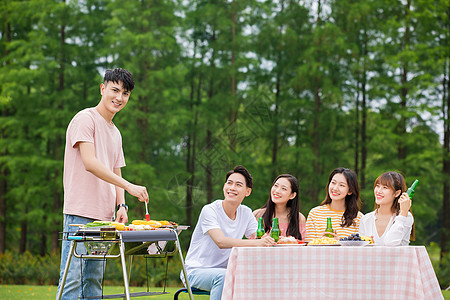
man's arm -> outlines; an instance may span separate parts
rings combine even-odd
[[[146,188],[142,186],[135,185],[125,180],[125,179],[111,171],[96,158],[95,153],[95,148],[93,143],[87,142],[79,142],[78,146],[80,150],[81,157],[86,170],[94,175],[99,178],[105,181],[125,190],[132,195],[136,197],[141,201],[147,202],[149,198]]]
[[[125,207],[121,207],[117,210],[116,215],[116,222],[124,223],[128,222],[127,209],[126,211]],[[116,193],[116,207],[120,204],[125,204],[125,200],[124,189],[120,187],[116,186],[115,185]],[[115,167],[114,172],[117,176],[122,177],[120,168],[116,168]]]
[[[208,233],[217,246],[221,249],[236,247],[269,246],[273,246],[275,243],[274,239],[267,235],[260,239],[238,239],[226,237],[220,229],[216,228],[217,229],[212,229],[208,231]]]

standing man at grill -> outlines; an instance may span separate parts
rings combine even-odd
[[[242,239],[244,235],[248,237],[255,237],[258,224],[249,207],[241,204],[245,197],[250,195],[253,183],[251,174],[242,166],[237,166],[226,174],[223,188],[224,200],[217,200],[203,207],[192,236],[185,263],[190,286],[201,290],[210,291],[210,300],[221,300],[227,265],[232,247],[267,246],[273,246],[276,242],[268,234],[259,239]],[[182,272],[180,279],[184,280]]]
[[[112,221],[116,212],[116,222],[126,223],[128,219],[127,212],[128,208],[125,203],[124,190],[141,200],[147,202],[149,198],[145,187],[132,184],[121,177],[121,168],[125,166],[121,134],[112,121],[114,115],[126,106],[134,86],[134,77],[128,70],[117,68],[112,70],[106,70],[100,89],[101,99],[97,106],[85,109],[76,114],[67,128],[65,149],[63,182],[64,188],[64,232],[75,232],[78,228],[69,224],[85,224],[95,220]],[[105,265],[103,261],[78,259],[73,256],[68,272],[64,288],[59,285],[58,291],[63,288],[62,299],[76,299],[86,297],[102,296],[102,280]],[[61,260],[60,285],[70,247],[70,241],[63,238]],[[87,253],[83,243],[77,243],[77,253]]]

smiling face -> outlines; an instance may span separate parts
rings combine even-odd
[[[247,188],[245,178],[241,173],[232,173],[228,178],[223,187],[224,196],[224,200],[227,201],[235,202],[236,204],[240,204],[246,196],[249,196],[251,192],[251,188]]]
[[[351,192],[349,192],[349,187],[347,181],[345,177],[342,173],[336,173],[332,178],[329,184],[329,188],[328,189],[329,195],[332,201],[340,201],[345,200],[346,196],[351,194]]]
[[[273,186],[272,185],[271,194],[271,198],[273,202],[277,205],[286,205],[287,202],[292,199],[296,196],[296,192],[292,193],[291,183],[290,182],[287,178],[282,177],[278,179],[277,179]]]
[[[116,82],[109,81],[104,84],[101,84],[100,88],[102,97],[100,103],[102,112],[103,112],[112,118],[115,114],[125,107],[129,99],[130,95],[130,91],[124,89],[122,81]]]
[[[379,183],[377,183],[374,188],[375,201],[377,205],[383,205],[391,207],[393,205],[395,198],[402,192],[400,191],[394,191],[394,189],[386,185]]]

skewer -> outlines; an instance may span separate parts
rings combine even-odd
[[[150,221],[150,216],[148,212],[148,203],[146,202],[145,201],[146,215],[145,214],[146,221]]]

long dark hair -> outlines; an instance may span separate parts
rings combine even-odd
[[[274,181],[272,185],[273,186],[279,178],[286,178],[290,182],[291,188],[291,193],[296,193],[295,197],[287,202],[286,205],[289,209],[288,217],[289,221],[288,227],[286,231],[286,236],[292,236],[299,240],[303,239],[299,230],[299,186],[297,178],[289,174],[282,174],[277,177]],[[275,204],[272,200],[270,192],[269,197],[267,201],[262,208],[265,208],[265,211],[263,215],[264,226],[265,232],[269,232],[271,228],[273,218],[275,217]]]
[[[395,192],[399,190],[402,192],[398,195],[400,196],[395,197],[393,203],[391,207],[391,211],[397,216],[400,212],[400,205],[398,201],[402,193],[407,191],[407,187],[406,182],[402,174],[396,172],[390,171],[391,172],[386,172],[381,175],[375,180],[374,185],[374,190],[377,184],[385,185],[390,188]],[[412,230],[410,236],[410,240],[415,240],[415,225],[413,224]],[[375,201],[375,209],[378,209],[379,205],[378,206]]]
[[[328,181],[326,188],[326,199],[320,204],[323,205],[330,204],[332,201],[329,194],[329,185],[332,180],[333,176],[339,173],[343,174],[346,179],[349,189],[350,195],[346,195],[345,200],[345,210],[341,222],[341,227],[349,227],[355,223],[354,220],[356,218],[361,207],[361,202],[360,195],[359,186],[356,173],[352,170],[347,168],[340,167],[333,170],[330,175]]]

